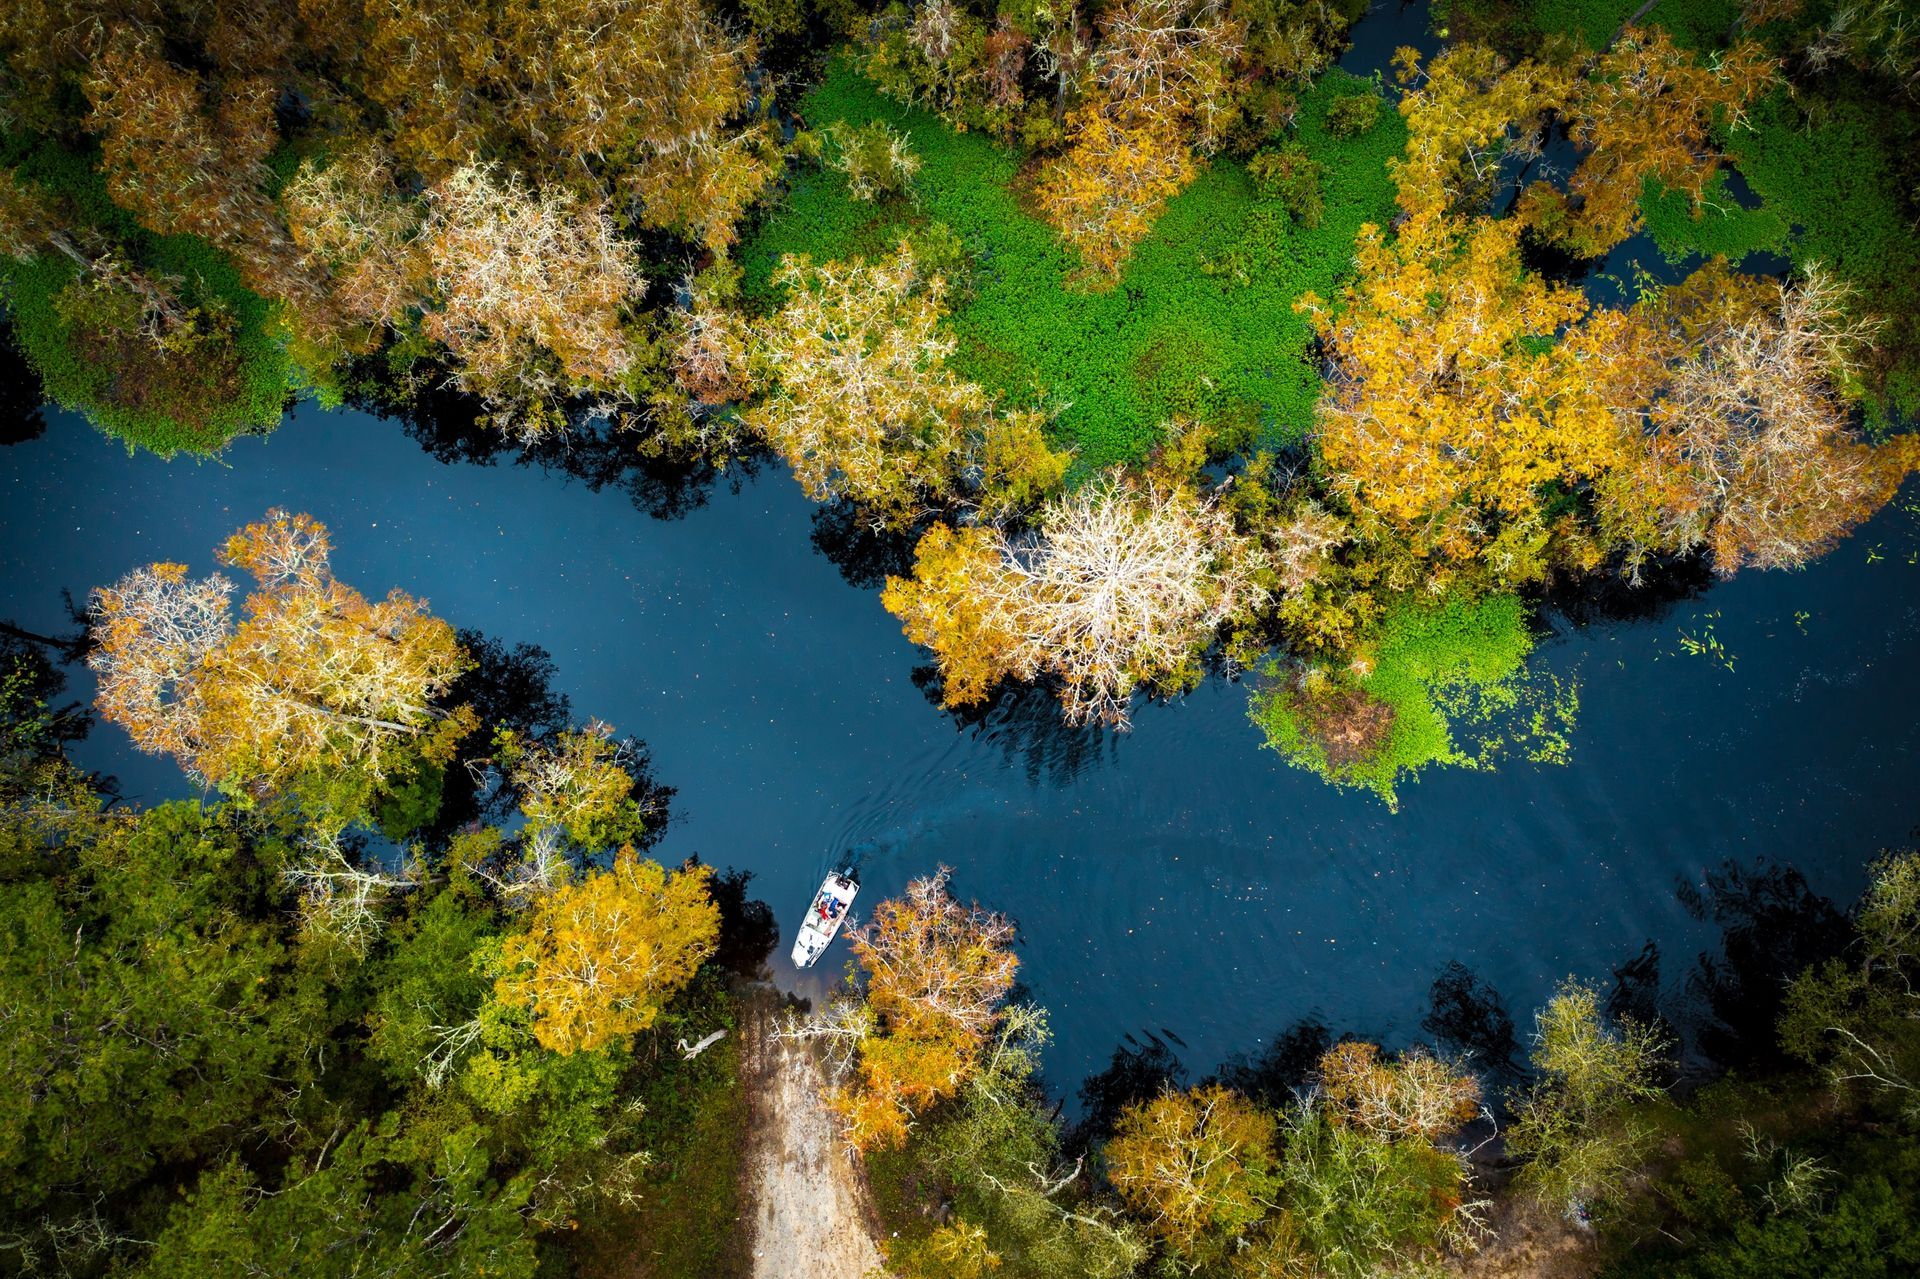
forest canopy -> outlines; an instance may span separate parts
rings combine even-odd
[[[1383,694],[1414,601],[1447,617],[1607,578],[1803,567],[1887,505],[1920,461],[1915,441],[1914,54],[1898,3],[1721,5],[1714,16],[1500,0],[1460,0],[1432,14],[1436,45],[1400,48],[1365,77],[1337,66],[1361,4],[1127,0],[1066,11],[990,3],[693,5],[613,0],[559,6],[314,4],[153,11],[121,0],[59,0],[0,16],[0,253],[13,329],[47,393],[137,448],[206,454],[275,425],[291,396],[394,408],[448,394],[505,445],[566,451],[575,439],[712,475],[767,456],[896,548],[885,603],[934,655],[939,700],[963,714],[1019,681],[1058,691],[1068,720],[1127,728],[1135,694],[1178,695],[1209,671],[1262,671],[1253,719],[1288,760],[1385,793],[1424,763],[1473,757],[1417,708],[1453,701],[1439,660],[1419,689]]]

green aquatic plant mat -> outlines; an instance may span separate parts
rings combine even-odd
[[[1331,298],[1352,263],[1354,236],[1363,222],[1385,223],[1393,213],[1393,188],[1384,166],[1404,145],[1405,129],[1397,113],[1383,109],[1372,129],[1338,140],[1327,129],[1327,113],[1338,98],[1373,89],[1372,82],[1331,71],[1300,97],[1296,126],[1287,134],[1324,166],[1324,212],[1317,227],[1300,226],[1277,200],[1261,199],[1242,164],[1216,157],[1170,205],[1112,288],[1097,292],[1074,286],[1077,260],[1025,201],[1032,167],[985,135],[955,132],[936,117],[886,98],[842,57],[799,108],[809,128],[882,121],[904,134],[921,162],[912,199],[876,204],[854,200],[841,173],[812,167],[797,172],[782,205],[742,250],[746,295],[758,308],[773,306],[772,271],[783,253],[806,253],[818,261],[884,253],[902,236],[942,223],[958,236],[972,264],[966,281],[956,283],[950,326],[959,344],[956,367],[1010,403],[1053,410],[1055,442],[1074,446],[1081,475],[1108,464],[1140,461],[1172,416],[1257,423],[1269,443],[1295,437],[1307,428],[1320,390],[1309,324],[1292,305],[1307,290]]]

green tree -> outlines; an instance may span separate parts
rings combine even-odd
[[[1617,1201],[1651,1149],[1653,1129],[1635,1108],[1664,1095],[1657,1082],[1666,1045],[1656,1029],[1623,1018],[1611,1025],[1603,1018],[1598,988],[1568,979],[1538,1014],[1531,1060],[1539,1079],[1513,1102],[1515,1118],[1507,1133],[1508,1149],[1527,1161],[1519,1182],[1534,1197],[1549,1207]]]

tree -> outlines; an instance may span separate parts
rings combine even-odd
[[[1040,1053],[1049,1039],[1044,1008],[1015,1003],[1005,1008],[998,1026],[957,1095],[925,1129],[919,1147],[931,1169],[951,1182],[960,1214],[982,1226],[1011,1274],[1036,1276],[1070,1275],[1096,1279],[1117,1279],[1132,1274],[1147,1252],[1138,1228],[1093,1194],[1082,1157],[1066,1167],[1059,1156],[1062,1142],[1053,1107],[1037,1077]]]
[[[592,872],[579,883],[561,886],[535,901],[524,929],[502,940],[497,958],[494,997],[504,1007],[530,1011],[534,1036],[543,1047],[560,1055],[593,1050],[651,1026],[665,1001],[687,983],[716,946],[720,916],[707,891],[710,869],[699,865],[674,874],[623,849],[609,870]]]
[[[866,976],[864,998],[844,1021],[850,1053],[841,1055],[854,1074],[851,1083],[837,1085],[830,1101],[860,1149],[895,1146],[904,1141],[913,1115],[958,1089],[974,1070],[979,1052],[999,1022],[1001,1002],[1011,987],[1018,962],[1011,949],[1014,927],[1004,916],[953,900],[946,887],[951,872],[943,867],[936,875],[912,880],[902,897],[883,901],[871,921],[851,934],[855,956]]]
[[[637,355],[622,318],[646,286],[631,247],[617,236],[609,210],[557,188],[531,189],[520,177],[481,163],[461,167],[426,191],[428,213],[421,235],[435,299],[423,322],[428,335],[445,344],[457,362],[454,381],[490,404],[496,424],[520,438],[535,438],[564,426],[558,400],[569,394],[623,395]]]
[[[1916,1012],[1920,1007],[1915,978],[1920,975],[1920,853],[1900,852],[1883,855],[1869,870],[1870,883],[1854,913],[1858,962],[1830,959],[1798,975],[1787,990],[1780,1021],[1781,1043],[1791,1055],[1821,1070],[1837,1090],[1859,1089],[1895,1099],[1908,1115],[1920,1110],[1920,1033],[1916,1033]]]
[[[1583,485],[1621,464],[1634,414],[1660,375],[1662,349],[1632,313],[1592,309],[1577,289],[1547,283],[1523,269],[1515,223],[1482,219],[1467,223],[1437,214],[1417,214],[1389,241],[1375,227],[1362,227],[1357,253],[1358,275],[1336,310],[1309,293],[1295,305],[1313,315],[1335,364],[1318,411],[1321,449],[1336,489],[1361,516],[1410,541],[1415,553],[1445,562],[1480,561],[1504,581],[1527,581],[1543,575],[1551,536],[1579,544],[1578,530],[1550,525],[1545,503],[1553,488]]]
[[[1379,1046],[1359,1041],[1348,1041],[1335,1045],[1319,1061],[1319,1075],[1323,1101],[1330,1119],[1387,1140],[1408,1139],[1432,1142],[1451,1135],[1481,1112],[1480,1089],[1477,1080],[1424,1051],[1414,1048],[1390,1061],[1381,1061]]]
[[[308,269],[328,281],[331,302],[343,317],[367,327],[373,339],[386,327],[403,325],[411,309],[424,304],[427,268],[418,239],[419,208],[403,199],[384,147],[369,139],[342,147],[323,162],[308,158],[279,197],[291,238]]]
[[[1569,181],[1565,195],[1543,181],[1529,187],[1520,209],[1522,219],[1585,257],[1600,257],[1639,230],[1641,189],[1649,179],[1700,201],[1718,170],[1718,156],[1707,144],[1711,128],[1740,128],[1744,109],[1776,79],[1776,64],[1759,45],[1745,40],[1704,60],[1674,46],[1664,28],[1629,28],[1577,87],[1568,104],[1572,141],[1588,150]]]
[[[509,729],[496,738],[498,760],[521,795],[521,810],[531,828],[558,827],[580,849],[598,850],[641,839],[646,817],[633,795],[637,781],[627,763],[632,744],[614,742],[612,725],[593,719],[584,728],[562,731],[552,745],[525,741]]]
[[[846,176],[849,192],[857,201],[878,202],[905,197],[911,194],[913,178],[922,163],[910,148],[908,136],[896,132],[882,120],[858,128],[836,121],[824,131],[830,146],[827,156],[828,165]]]
[[[1635,1106],[1663,1095],[1655,1081],[1667,1046],[1653,1028],[1626,1019],[1611,1027],[1603,1020],[1598,988],[1568,979],[1538,1014],[1531,1060],[1539,1078],[1514,1101],[1514,1121],[1507,1131],[1508,1150],[1528,1161],[1520,1176],[1521,1185],[1538,1201],[1555,1207],[1608,1202],[1618,1197],[1650,1148],[1652,1129],[1632,1112]]]
[[[1484,1204],[1466,1200],[1467,1172],[1463,1155],[1420,1139],[1392,1139],[1339,1120],[1324,1105],[1300,1104],[1290,1112],[1283,1134],[1277,1178],[1283,1211],[1265,1241],[1273,1262],[1265,1271],[1249,1268],[1249,1274],[1289,1275],[1303,1272],[1356,1279],[1410,1271],[1441,1248],[1470,1249]]]
[[[950,706],[977,701],[998,678],[1056,676],[1068,720],[1127,725],[1129,698],[1139,685],[1176,689],[1198,677],[1197,658],[1223,621],[1258,596],[1248,572],[1251,551],[1223,512],[1185,487],[1155,479],[1129,480],[1116,471],[1105,474],[1044,508],[1038,536],[1016,537],[999,530],[933,528],[921,542],[913,579],[891,578],[882,600],[914,641],[933,648],[947,682],[944,696]]]
[[[810,496],[819,502],[845,496],[872,510],[875,518],[891,528],[906,528],[934,501],[951,494],[961,458],[991,412],[985,391],[951,372],[946,362],[956,345],[938,326],[945,313],[945,280],[922,269],[909,244],[876,261],[830,262],[816,266],[804,255],[784,257],[773,279],[787,293],[784,305],[759,334],[762,361],[774,383],[768,397],[745,418],[787,462]]]
[[[1092,283],[1111,287],[1137,243],[1149,233],[1169,200],[1191,183],[1196,171],[1178,122],[1163,116],[1117,117],[1098,106],[1088,106],[1075,115],[1071,147],[1046,167],[1035,193],[1040,209],[1080,258]]]
[[[112,198],[160,234],[195,234],[230,254],[240,265],[249,287],[263,295],[307,302],[315,295],[312,282],[300,268],[266,191],[270,175],[264,160],[278,141],[272,115],[278,87],[266,76],[241,74],[209,94],[197,77],[170,64],[153,39],[131,27],[115,32],[92,61],[84,86],[93,107],[87,124],[102,136],[101,162]]]
[[[1191,182],[1196,172],[1189,139],[1206,153],[1216,150],[1233,118],[1229,76],[1244,43],[1245,27],[1216,3],[1191,4],[1188,0],[1128,0],[1102,15],[1100,43],[1091,60],[1092,78],[1100,93],[1076,110],[1069,123],[1070,148],[1043,169],[1035,194],[1040,208],[1082,260],[1095,287],[1111,287],[1137,243],[1149,233],[1168,201]]]
[[[0,897],[0,1007],[5,1009],[6,1034],[0,1037],[0,1082],[14,1099],[0,1118],[0,1196],[17,1222],[66,1218],[71,1208],[54,1201],[64,1187],[86,1186],[89,1198],[120,1196],[162,1163],[189,1160],[205,1149],[252,1142],[275,1126],[274,1100],[280,1088],[313,1080],[312,1045],[326,1033],[326,1005],[310,984],[318,975],[288,972],[276,922],[261,917],[257,894],[279,906],[284,900],[266,869],[273,852],[253,847],[245,827],[228,814],[183,802],[140,813],[104,813],[74,825],[9,868],[19,876]]]
[[[1404,157],[1388,160],[1402,209],[1416,216],[1480,212],[1493,191],[1503,159],[1537,153],[1549,114],[1562,105],[1573,89],[1573,71],[1557,61],[1524,60],[1512,66],[1491,48],[1471,42],[1453,45],[1429,63],[1422,83],[1403,94],[1399,107],[1410,131]],[[1418,76],[1418,52],[1404,47],[1393,57],[1403,85]]]
[[[154,564],[94,592],[90,606],[99,646],[88,661],[99,676],[98,703],[103,717],[126,728],[142,751],[174,755],[183,768],[230,793],[263,798],[307,786],[326,809],[347,818],[364,809],[369,794],[397,770],[444,764],[455,742],[473,726],[470,712],[437,709],[433,701],[467,665],[450,627],[397,589],[375,604],[332,577],[327,529],[309,516],[277,511],[235,533],[220,550],[222,561],[247,570],[259,584],[237,625],[229,617],[230,582],[217,574],[194,582],[181,564]]]
[[[1273,1144],[1276,1124],[1271,1116],[1224,1086],[1208,1085],[1182,1093],[1168,1091],[1127,1108],[1106,1151],[1109,1178],[1129,1208],[1147,1219],[1150,1229],[1183,1255],[1194,1259],[1220,1251],[1267,1215],[1275,1186]]]
[[[340,50],[351,82],[387,113],[397,158],[436,183],[483,157],[497,158],[543,189],[564,184],[588,207],[615,196],[623,205],[637,200],[640,219],[648,226],[692,233],[718,252],[731,244],[738,215],[777,174],[771,135],[762,124],[732,131],[728,124],[748,103],[747,73],[755,51],[718,24],[704,5],[655,0],[591,0],[560,6],[494,0],[480,4],[431,0],[402,6],[369,6],[354,16]]]
[[[1711,264],[1645,304],[1661,345],[1677,353],[1657,383],[1645,426],[1615,473],[1602,478],[1595,491],[1601,526],[1609,539],[1626,545],[1633,566],[1649,551],[1711,550],[1717,572],[1728,576],[1743,566],[1796,567],[1818,557],[1892,498],[1906,475],[1920,467],[1920,441],[1903,435],[1876,447],[1857,438],[1843,388],[1855,385],[1858,358],[1873,330],[1847,318],[1845,293],[1822,270],[1811,270],[1797,285],[1737,275]]]
[[[1090,62],[1093,78],[1114,110],[1192,127],[1199,150],[1210,153],[1217,148],[1232,120],[1232,73],[1241,56],[1246,36],[1245,25],[1217,0],[1128,0],[1101,15],[1099,44]]]

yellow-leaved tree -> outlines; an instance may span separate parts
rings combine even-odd
[[[1035,192],[1040,209],[1085,264],[1088,280],[1099,288],[1112,286],[1137,242],[1148,234],[1168,201],[1191,182],[1196,172],[1192,149],[1208,153],[1216,149],[1233,117],[1233,73],[1246,41],[1246,25],[1222,5],[1190,0],[1124,0],[1101,15],[1099,45],[1091,59],[1092,97],[1069,119],[1069,149],[1045,166]]]
[[[487,402],[497,425],[519,436],[532,437],[564,427],[560,401],[571,395],[623,396],[637,357],[636,344],[622,322],[646,285],[631,245],[618,235],[608,206],[586,202],[559,187],[536,188],[492,165],[470,163],[428,188],[421,247],[432,286],[423,329],[449,349],[456,361],[455,382]]]
[[[564,1054],[593,1049],[651,1026],[665,1003],[691,979],[716,947],[720,914],[709,893],[710,869],[695,865],[674,874],[625,848],[609,869],[590,872],[580,881],[555,888],[536,899],[522,930],[503,939],[495,960],[494,998],[504,1007],[527,1010],[535,1039],[548,1050]]]
[[[1402,47],[1394,56],[1400,80],[1411,85],[1398,106],[1409,127],[1405,155],[1388,161],[1402,208],[1415,215],[1480,211],[1495,189],[1503,159],[1537,153],[1549,114],[1563,104],[1573,88],[1574,72],[1563,60],[1545,61],[1529,59],[1511,65],[1490,47],[1470,42],[1449,47],[1422,71],[1417,50]]]
[[[905,1140],[913,1116],[943,1097],[951,1096],[974,1071],[980,1052],[1000,1020],[1002,1002],[1011,987],[1018,962],[1012,950],[1014,927],[1005,916],[956,901],[946,890],[951,871],[943,866],[936,875],[911,881],[904,895],[881,903],[871,921],[852,934],[854,951],[867,980],[858,1016],[845,1019],[855,1032],[846,1048],[844,1078],[829,1100],[861,1150],[897,1146]]]
[[[1184,1092],[1169,1091],[1127,1107],[1105,1152],[1111,1182],[1129,1207],[1147,1221],[1150,1229],[1183,1256],[1221,1250],[1222,1242],[1238,1238],[1268,1215],[1277,1183],[1274,1173],[1275,1118],[1241,1095],[1216,1083]]]
[[[328,805],[344,817],[397,767],[444,764],[475,720],[469,708],[441,709],[434,701],[470,663],[449,625],[428,613],[425,604],[397,590],[374,603],[332,576],[328,530],[310,516],[278,510],[232,535],[219,551],[222,561],[248,571],[258,583],[236,625],[230,613],[231,582],[218,575],[193,581],[180,564],[152,564],[92,593],[91,609],[98,646],[88,661],[99,677],[98,703],[104,717],[128,730],[141,750],[173,755],[188,772],[230,793],[263,798],[311,783],[338,797]]]
[[[1571,487],[1591,481],[1622,462],[1635,415],[1660,376],[1663,348],[1634,313],[1592,308],[1578,290],[1549,283],[1523,269],[1515,223],[1420,212],[1390,240],[1376,227],[1363,227],[1357,246],[1357,274],[1335,309],[1309,293],[1296,304],[1314,316],[1334,365],[1319,408],[1322,454],[1340,491],[1367,530],[1406,539],[1417,553],[1445,562],[1479,561],[1503,582],[1535,580],[1546,571],[1553,526],[1546,509],[1553,486]]]

